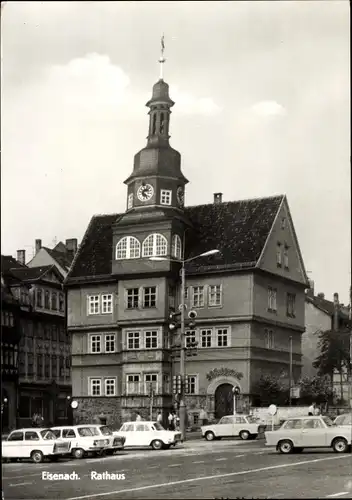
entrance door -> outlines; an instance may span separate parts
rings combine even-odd
[[[222,416],[231,415],[233,414],[233,391],[232,393],[233,386],[226,383],[221,385],[216,389],[215,394],[215,418],[221,418]]]

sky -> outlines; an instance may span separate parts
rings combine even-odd
[[[171,145],[181,153],[183,174],[190,180],[186,192],[186,205],[212,203],[214,192],[222,192],[224,201],[286,194],[309,278],[315,280],[315,290],[330,299],[338,291],[341,302],[348,303],[351,278],[350,104],[349,1],[198,2],[100,2],[7,2],[2,10],[2,78],[1,143],[2,147],[1,230],[1,254],[16,256],[17,249],[25,249],[28,260],[33,256],[35,238],[50,247],[57,241],[73,238],[81,240],[93,214],[125,212],[127,187],[122,183],[132,172],[134,155],[145,146],[148,129],[147,102],[159,77],[160,37],[165,34],[165,56],[164,79],[170,84],[170,96],[175,102],[171,118]]]

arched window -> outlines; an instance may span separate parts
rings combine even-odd
[[[174,257],[180,259],[182,258],[182,245],[180,236],[176,234],[176,235],[173,236],[172,241],[172,257]]]
[[[159,234],[151,234],[144,240],[142,249],[142,253],[143,257],[160,256],[167,256],[167,239],[163,235]]]
[[[157,115],[155,114],[153,115],[152,124],[152,135],[155,135],[156,133],[156,123]]]
[[[116,260],[129,259],[140,258],[140,243],[134,236],[128,236],[123,238],[117,243],[116,248]]]
[[[160,116],[160,134],[163,134],[164,132],[164,113],[161,113]]]

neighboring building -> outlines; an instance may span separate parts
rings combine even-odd
[[[196,418],[202,406],[207,409],[209,417],[217,417],[233,411],[232,387],[237,384],[241,390],[243,406],[256,399],[256,385],[261,375],[269,374],[288,378],[290,353],[290,336],[293,341],[293,373],[296,381],[301,375],[301,336],[304,329],[304,292],[308,282],[286,197],[280,196],[223,203],[221,193],[214,194],[214,202],[207,205],[184,207],[186,179],[180,168],[180,154],[169,146],[169,120],[173,101],[169,98],[168,85],[161,79],[154,85],[152,99],[148,102],[150,121],[147,146],[135,155],[133,172],[127,180],[126,211],[120,214],[93,216],[65,283],[68,291],[68,328],[72,338],[72,395],[79,403],[76,419],[84,422],[98,417],[114,424],[133,417],[136,409],[147,417],[150,403],[149,392],[151,386],[155,392],[154,409],[167,412],[174,403],[172,393],[172,375],[178,373],[178,362],[172,362],[172,349],[174,334],[169,331],[169,311],[178,309],[180,302],[179,264],[168,261],[151,262],[151,256],[180,259],[185,245],[185,257],[190,258],[212,249],[221,250],[220,254],[190,262],[186,266],[188,310],[197,310],[196,326],[187,338],[199,341],[198,356],[187,359],[187,372],[190,377],[190,394],[187,398],[188,412]]]
[[[18,262],[7,269],[15,279],[28,289],[26,300],[28,310],[26,315],[22,314],[19,323],[20,336],[18,362],[17,407],[17,425],[24,426],[29,425],[33,414],[38,413],[42,414],[47,423],[67,422],[70,418],[69,398],[71,397],[71,339],[67,332],[66,323],[66,299],[62,284],[64,276],[55,264],[32,267],[25,266],[25,252],[21,249],[17,254]],[[16,299],[22,301],[23,291],[13,284],[11,290]]]
[[[334,294],[334,301],[326,300],[323,293],[314,294],[314,282],[310,281],[310,288],[306,291],[305,306],[306,331],[302,336],[302,351],[303,355],[302,362],[302,376],[314,377],[317,373],[317,369],[312,366],[319,354],[319,333],[323,331],[342,329],[349,324],[349,311],[347,307],[339,303],[339,298],[337,293]],[[348,400],[348,389],[347,370],[342,373],[336,373],[334,376],[334,387],[337,397],[342,398],[346,401]]]
[[[42,246],[42,239],[35,239],[35,255],[27,264],[28,267],[32,267],[45,266],[54,264],[59,270],[63,277],[66,277],[78,248],[78,244],[77,239],[67,239],[64,245],[61,241],[52,249]]]

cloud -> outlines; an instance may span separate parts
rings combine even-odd
[[[176,102],[177,106],[177,111],[184,114],[207,115],[212,115],[221,112],[221,107],[216,104],[212,98],[206,97],[199,98],[187,93],[180,91],[177,86],[170,86],[170,95],[172,99]]]
[[[267,101],[261,101],[251,106],[251,111],[256,114],[260,116],[283,116],[287,113],[284,107],[278,103],[274,101],[269,100]]]

